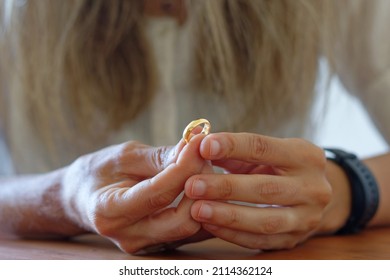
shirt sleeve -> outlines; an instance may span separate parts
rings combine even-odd
[[[339,14],[337,21],[339,24],[336,37],[333,38],[334,54],[334,62],[336,71],[341,81],[349,93],[358,97],[388,144],[390,143],[390,1],[386,0],[351,0],[347,1],[342,1],[344,6]]]

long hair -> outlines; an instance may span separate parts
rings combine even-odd
[[[136,117],[149,103],[158,84],[154,60],[144,35],[143,24],[143,1],[112,0],[27,0],[14,2],[8,22],[1,27],[1,59],[0,68],[3,96],[2,118],[7,128],[7,102],[18,100],[20,109],[28,112],[28,122],[39,132],[39,136],[53,155],[63,145],[86,147],[92,142],[104,142],[105,137]],[[189,20],[194,29],[196,62],[193,71],[193,86],[207,89],[201,92],[218,95],[225,99],[233,113],[238,102],[244,105],[247,112],[243,119],[230,121],[232,130],[244,130],[262,118],[266,131],[280,125],[293,116],[305,120],[312,100],[321,44],[321,9],[319,1],[305,0],[192,0],[188,0]],[[8,1],[4,0],[0,9],[3,15]]]

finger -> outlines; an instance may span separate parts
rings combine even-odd
[[[226,173],[239,174],[264,174],[275,175],[277,174],[274,169],[273,166],[266,165],[262,165],[250,163],[241,160],[225,159],[223,160],[215,160],[211,162],[215,166],[223,168],[226,172]]]
[[[231,159],[240,160],[252,163],[282,166],[290,166],[296,163],[298,157],[296,156],[298,151],[302,152],[303,144],[304,140],[289,140],[264,136],[262,135],[246,133],[216,133],[208,135],[202,142],[200,149],[201,154],[205,159],[212,160],[216,160]]]
[[[144,218],[126,229],[126,236],[141,236],[136,241],[126,245],[127,246],[126,251],[130,251],[134,252],[147,247],[145,251],[149,252],[161,250],[180,245],[180,243],[176,243],[175,241],[184,239],[194,235],[201,229],[201,225],[197,222],[193,220],[189,214],[191,205],[194,203],[184,196],[177,208],[167,208],[157,213]]]
[[[273,204],[287,206],[291,206],[305,203],[305,199],[302,197],[300,185],[295,178],[269,175],[262,175],[254,174],[250,175],[232,174],[203,174],[193,176],[186,182],[185,189],[186,196],[193,199],[214,200],[227,200],[242,201],[259,204]]]
[[[285,249],[289,249],[294,247],[300,242],[299,238],[292,234],[285,233],[272,235],[265,235],[239,231],[208,224],[202,224],[203,228],[215,236],[229,242],[251,249],[270,250]]]
[[[259,234],[276,234],[294,232],[302,230],[302,224],[305,224],[304,221],[300,221],[297,217],[302,217],[298,210],[294,208],[276,207],[278,208],[270,207],[263,208],[238,205],[229,203],[210,201],[196,201],[191,208],[191,215],[197,222],[212,224],[217,226],[231,229]]]
[[[150,214],[171,204],[184,188],[184,184],[189,177],[193,175],[201,172],[205,165],[205,160],[199,155],[199,145],[204,136],[200,135],[192,138],[190,142],[185,146],[179,155],[176,163],[171,164],[157,175],[150,179],[145,180],[129,188],[127,188],[115,203],[119,212],[128,213],[128,217],[134,221],[138,220]]]
[[[221,160],[213,160],[212,163],[215,166],[223,168],[226,172],[237,174],[246,174],[251,172],[258,164],[253,164],[245,162],[241,160],[225,159]]]
[[[173,208],[165,209],[161,212],[151,215],[145,219],[141,220],[139,223],[153,238],[157,243],[163,242],[167,242],[186,238],[193,235],[201,229],[201,224],[193,220],[190,214],[191,206],[193,205],[194,201],[184,196],[180,202],[177,208]]]
[[[178,156],[185,145],[185,141],[181,140],[174,146],[169,146],[153,147],[141,144],[133,141],[125,143],[120,146],[120,152],[123,156],[119,157],[118,162],[125,171],[125,173],[136,174],[140,178],[149,178],[154,176],[159,173],[172,163],[176,162]]]

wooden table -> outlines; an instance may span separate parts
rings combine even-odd
[[[266,259],[276,260],[274,259],[318,260],[322,259],[329,260],[347,259],[351,260],[360,259],[375,259],[390,260],[390,228],[378,228],[366,230],[359,234],[351,236],[332,236],[316,237],[311,239],[305,243],[291,250],[287,250],[268,252],[261,252],[254,250],[245,249],[221,240],[214,239],[184,246],[174,252],[140,256],[129,255],[122,252],[111,243],[103,238],[97,236],[91,235],[79,237],[70,241],[49,241],[0,239],[0,259],[37,259],[41,260],[52,259],[65,259],[82,260],[86,259],[90,260],[101,259],[125,260],[130,259],[181,259],[185,260],[192,259],[252,259]]]

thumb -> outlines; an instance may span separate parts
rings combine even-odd
[[[200,173],[204,167],[205,161],[201,156],[199,152],[200,141],[205,135],[200,135],[192,138],[188,144],[182,143],[178,143],[175,148],[182,151],[167,159],[170,161],[177,157],[177,160],[169,165],[169,166],[154,176],[150,176],[148,180],[143,180],[133,186],[128,187],[124,187],[127,183],[122,181],[123,187],[119,188],[112,188],[112,190],[121,192],[120,198],[115,201],[116,212],[132,213],[132,220],[137,221],[145,217],[170,205],[184,189],[185,182],[192,176]],[[160,160],[155,160],[157,155],[167,155],[172,152],[164,148],[147,148],[151,159],[154,163]],[[156,170],[164,166],[167,163],[161,163],[159,166],[155,165]]]

